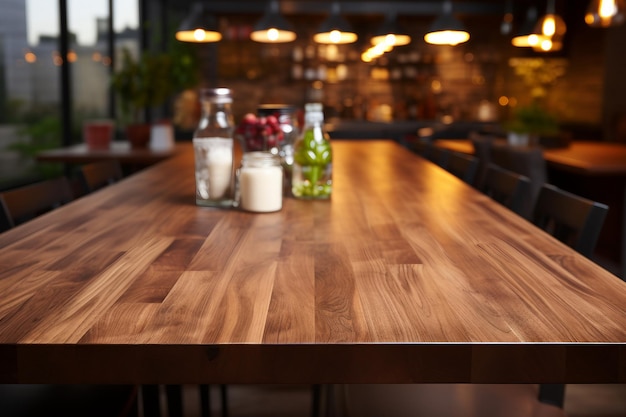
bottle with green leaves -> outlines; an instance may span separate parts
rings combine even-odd
[[[305,199],[330,199],[332,190],[332,152],[330,140],[323,128],[324,117],[322,103],[306,103],[305,108],[305,121],[302,133],[294,145],[294,156],[292,178],[292,193],[294,197]]]

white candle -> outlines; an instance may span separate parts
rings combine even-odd
[[[240,170],[239,176],[240,198],[240,207],[244,210],[255,212],[271,212],[280,210],[282,207],[282,197],[283,189],[282,185],[283,177],[283,172],[278,159],[274,156],[265,152],[253,152],[244,155],[243,165]]]

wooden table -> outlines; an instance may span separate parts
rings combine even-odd
[[[73,164],[82,164],[111,159],[119,160],[121,164],[125,165],[148,166],[166,159],[174,155],[177,151],[178,145],[172,149],[168,150],[157,150],[149,148],[141,149],[135,149],[131,148],[130,143],[123,141],[113,141],[109,149],[91,149],[84,143],[77,144],[69,147],[54,149],[42,152],[37,155],[36,159],[41,162],[53,162]]]
[[[570,143],[568,147],[560,148],[544,148],[544,157],[549,165],[573,173],[591,176],[620,175],[626,175],[626,145],[617,143],[584,141],[575,141]],[[471,141],[464,139],[453,139],[449,140],[435,140],[435,146],[457,152],[473,155],[474,151]]]
[[[591,199],[608,204],[610,208],[600,240],[598,244],[610,249],[621,262],[621,277],[626,280],[626,145],[617,143],[585,141],[575,141],[570,143],[568,147],[561,148],[545,149],[543,153],[550,172],[550,181],[563,188]],[[470,140],[436,140],[436,146],[453,151],[469,154],[473,154],[474,150]]]
[[[191,147],[166,161],[0,235],[0,383],[402,383],[453,382],[461,383],[626,382],[626,283],[433,164],[390,141],[335,141],[333,201],[301,201],[286,197],[281,212],[260,214],[197,207],[194,202],[194,173]]]

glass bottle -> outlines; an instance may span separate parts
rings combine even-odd
[[[292,178],[292,193],[294,197],[305,199],[330,199],[332,191],[332,150],[329,138],[323,127],[323,108],[321,103],[306,103],[305,108],[305,122],[300,136],[294,146],[294,156]]]
[[[282,163],[284,174],[283,186],[285,196],[291,195],[291,183],[293,159],[293,150],[294,144],[300,134],[298,122],[296,116],[296,108],[290,105],[274,104],[262,104],[257,109],[257,113],[262,117],[274,116],[278,122],[283,134],[281,139],[277,144],[277,151]],[[271,152],[276,152],[272,148]]]
[[[193,137],[195,160],[196,194],[196,204],[201,206],[218,207],[231,207],[234,201],[235,183],[235,170],[241,155],[240,147],[234,139],[234,122],[231,110],[232,100],[231,90],[226,88],[201,89],[202,116]]]

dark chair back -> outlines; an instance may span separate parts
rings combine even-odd
[[[494,137],[490,135],[485,135],[476,133],[472,133],[470,136],[470,140],[473,146],[474,151],[474,155],[478,160],[478,168],[476,176],[475,185],[478,189],[482,188],[487,172],[488,167],[491,162],[491,145],[494,139]]]
[[[594,250],[608,210],[607,205],[592,201],[568,192],[549,184],[544,184],[540,190],[533,216],[533,223],[585,256],[590,257]]]
[[[480,190],[496,201],[507,207],[516,213],[523,216],[524,196],[528,195],[530,188],[530,181],[527,177],[505,169],[492,163],[487,166],[486,174],[482,186]]]
[[[530,218],[541,187],[548,182],[547,166],[544,158],[542,149],[534,147],[518,147],[494,142],[491,147],[491,161],[496,164],[506,169],[527,177],[530,181],[531,185],[527,194],[524,199],[523,214],[525,218]]]
[[[438,147],[433,145],[429,155],[428,154],[428,159],[434,163],[447,170],[450,155],[451,151],[447,149]]]
[[[86,193],[92,192],[111,184],[115,183],[123,178],[123,173],[119,161],[113,160],[107,160],[93,163],[82,166],[79,172],[79,176]]]
[[[418,138],[413,141],[411,141],[409,147],[412,151],[421,156],[429,160],[432,150],[433,146],[430,140]]]
[[[4,231],[73,200],[73,196],[70,184],[66,176],[38,182],[33,184],[27,185],[0,193],[0,231]]]
[[[451,152],[449,155],[446,169],[454,175],[461,179],[468,184],[473,185],[476,177],[479,162],[477,157],[456,152]]]

